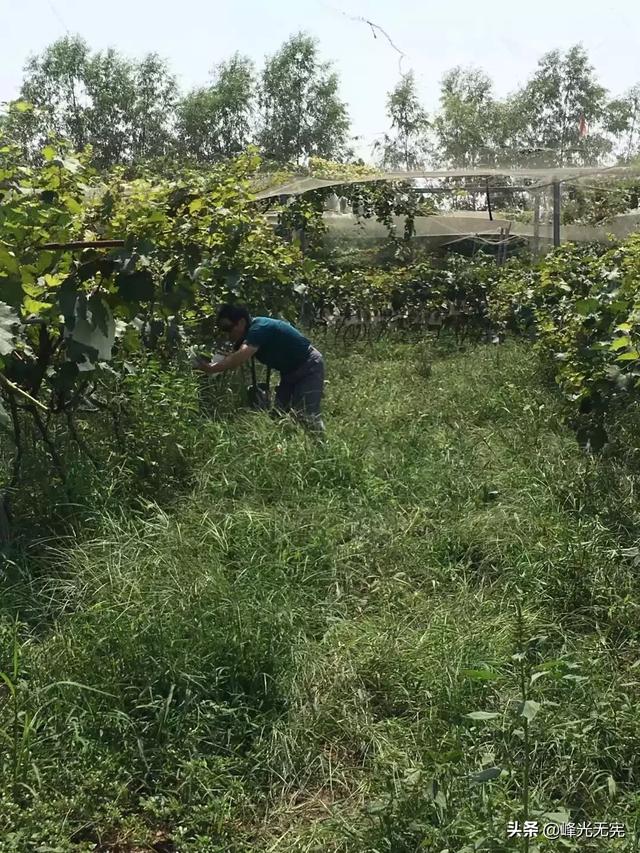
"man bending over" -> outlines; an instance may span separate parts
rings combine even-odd
[[[234,345],[234,352],[218,363],[200,362],[196,368],[210,374],[215,374],[234,369],[247,362],[254,356],[264,365],[279,372],[282,378],[276,390],[275,407],[280,412],[292,411],[301,422],[315,433],[325,433],[320,409],[324,388],[324,362],[322,354],[312,346],[309,340],[290,324],[283,321],[265,317],[251,318],[248,309],[242,305],[225,304],[218,310],[218,324]]]

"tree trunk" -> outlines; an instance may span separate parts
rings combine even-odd
[[[9,492],[18,484],[23,453],[22,435],[17,404],[14,394],[9,394],[9,404],[13,427],[13,435],[15,447],[12,476],[7,488],[0,494],[0,544],[5,544],[11,541],[12,536]]]
[[[6,493],[0,494],[0,544],[8,544],[11,540],[11,526],[9,518],[9,513],[7,503],[7,497]]]

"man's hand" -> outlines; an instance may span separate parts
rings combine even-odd
[[[209,374],[219,373],[222,372],[223,366],[225,359],[221,359],[215,362],[212,362],[203,357],[198,357],[193,363],[193,369]]]
[[[224,360],[213,362],[206,362],[205,367],[206,372],[210,374],[217,374],[222,372],[228,368],[225,367],[226,359],[222,359]]]
[[[207,360],[203,356],[198,356],[192,360],[192,366],[194,370],[198,370],[205,373],[209,373],[213,365]]]
[[[217,374],[238,367],[249,360],[257,352],[257,348],[244,343],[240,349],[216,363],[212,363],[208,362],[204,359],[196,364],[195,368],[209,374]]]

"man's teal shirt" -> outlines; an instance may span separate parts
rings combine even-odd
[[[256,355],[257,360],[272,369],[276,370],[282,374],[290,373],[300,367],[307,357],[310,345],[309,340],[290,324],[284,321],[263,317],[257,317],[252,320],[245,338],[245,343],[258,348]]]

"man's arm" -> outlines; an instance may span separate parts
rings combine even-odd
[[[211,364],[203,361],[197,368],[208,374],[216,374],[228,370],[237,368],[251,359],[258,350],[258,348],[244,343],[240,349],[226,357],[224,360],[216,364]]]

